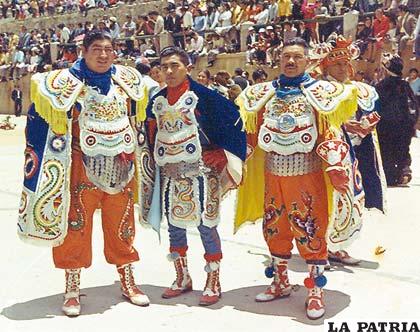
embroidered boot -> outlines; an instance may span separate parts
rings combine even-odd
[[[306,311],[308,319],[317,319],[323,316],[325,312],[325,306],[323,292],[322,288],[326,285],[327,281],[326,277],[323,275],[324,269],[324,265],[316,265],[308,264],[310,276],[304,280],[305,287],[308,288],[308,293],[306,301]]]
[[[288,260],[276,257],[272,257],[272,266],[266,269],[266,273],[267,277],[274,277],[274,279],[270,286],[264,292],[257,295],[255,299],[258,302],[267,302],[276,299],[290,296],[292,288],[289,282],[288,276],[287,269]]]
[[[81,310],[80,299],[80,275],[81,269],[66,269],[65,272],[66,284],[66,288],[64,296],[64,302],[62,307],[62,311],[68,316],[76,316],[80,315]]]
[[[206,263],[205,270],[207,273],[207,278],[205,287],[202,295],[200,298],[199,305],[204,306],[208,306],[214,304],[218,302],[221,295],[221,288],[219,278],[220,265],[220,261],[215,261]]]
[[[119,274],[121,285],[122,295],[130,300],[133,304],[141,306],[149,306],[150,302],[149,298],[136,286],[133,275],[132,268],[132,264],[125,264],[127,265],[117,266],[117,270]]]
[[[188,271],[187,260],[187,256],[180,256],[176,251],[168,255],[168,260],[174,262],[176,273],[176,278],[170,287],[166,289],[162,295],[163,298],[168,299],[176,297],[184,293],[192,290],[192,280],[190,276]]]

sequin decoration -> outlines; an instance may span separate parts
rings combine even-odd
[[[39,164],[39,160],[38,157],[33,149],[29,148],[28,147],[25,151],[25,152],[24,175],[27,180],[31,179],[34,176],[38,169]]]
[[[63,151],[65,149],[66,145],[66,141],[64,137],[65,136],[53,136],[50,140],[50,147],[52,151],[59,153]]]

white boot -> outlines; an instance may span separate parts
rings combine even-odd
[[[272,257],[272,264],[274,271],[274,279],[270,286],[264,292],[257,295],[255,299],[258,302],[266,302],[274,300],[274,299],[286,297],[290,295],[292,289],[290,285],[287,272],[287,268],[288,260],[276,257]]]
[[[141,306],[149,306],[150,302],[149,298],[136,286],[133,275],[132,268],[132,264],[125,264],[127,265],[117,266],[117,270],[119,274],[121,284],[122,294],[125,297],[129,299],[131,303]]]
[[[181,256],[176,253],[172,253],[168,255],[168,260],[173,261],[175,266],[176,274],[176,278],[170,287],[166,289],[162,295],[162,297],[168,299],[176,297],[184,293],[192,290],[192,281],[188,271],[187,260],[187,256]]]
[[[308,289],[308,293],[306,301],[306,309],[307,317],[312,320],[320,318],[325,314],[325,305],[324,301],[323,288],[326,284],[327,281],[325,276],[323,275],[324,269],[324,265],[316,265],[308,264],[310,276],[304,280],[304,284]]]
[[[66,284],[66,288],[64,296],[64,302],[62,307],[62,311],[68,316],[76,316],[80,315],[81,310],[80,299],[80,275],[81,269],[66,269],[65,272]]]
[[[214,261],[208,262],[205,266],[205,270],[207,273],[207,278],[205,287],[201,297],[200,298],[199,305],[204,306],[208,306],[214,304],[218,302],[221,296],[221,289],[219,277],[220,267],[220,261]]]

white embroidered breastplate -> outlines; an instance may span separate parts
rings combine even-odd
[[[159,166],[163,166],[167,164],[178,163],[182,161],[188,163],[194,163],[200,160],[202,150],[199,138],[198,127],[198,123],[194,113],[199,98],[191,91],[186,91],[174,105],[170,105],[165,97],[161,96],[157,97],[153,105],[153,112],[157,119],[158,130],[155,143],[154,156],[156,162]]]
[[[111,84],[110,92],[106,96],[100,94],[91,87],[86,86],[86,93],[82,93],[78,100],[81,106],[81,112],[79,116],[80,136],[80,146],[83,153],[83,159],[87,175],[90,180],[101,189],[108,193],[113,194],[121,191],[134,175],[133,161],[123,160],[118,156],[122,153],[129,154],[134,153],[135,147],[134,133],[129,121],[127,103],[128,97],[126,93],[118,86]]]
[[[282,155],[290,155],[296,153],[308,153],[312,151],[315,145],[318,136],[315,116],[311,106],[307,101],[304,94],[287,96],[283,99],[274,97],[268,101],[264,115],[264,122],[260,129],[258,140],[258,144],[265,152],[273,152]]]

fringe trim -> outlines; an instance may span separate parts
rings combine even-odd
[[[354,116],[357,110],[358,106],[358,100],[357,98],[358,94],[358,90],[355,88],[353,88],[348,98],[341,100],[333,111],[326,112],[319,108],[317,111],[319,115],[319,131],[322,133],[329,129],[330,125],[331,126],[338,128],[344,123]]]
[[[244,98],[240,97],[235,100],[236,105],[239,107],[239,112],[243,123],[243,127],[242,130],[245,130],[248,134],[252,134],[257,132],[257,124],[258,112],[254,112],[248,111],[245,107],[245,103]]]
[[[145,86],[144,85],[143,98],[137,101],[136,104],[136,122],[139,123],[146,120],[146,109],[149,101],[147,87]]]
[[[67,111],[53,108],[48,98],[42,94],[39,90],[39,86],[37,82],[31,79],[31,85],[30,89],[31,93],[31,98],[35,106],[36,111],[50,126],[53,132],[57,134],[62,135],[66,134],[68,128],[67,123]]]

